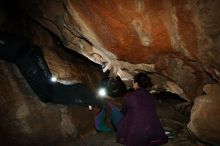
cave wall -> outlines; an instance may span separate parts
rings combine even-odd
[[[219,99],[220,91],[220,86],[217,84],[207,84],[204,88],[205,95],[200,96],[196,98],[194,105],[191,112],[191,119],[188,125],[188,126],[196,136],[205,141],[214,145],[219,145],[220,141],[219,137],[220,137],[219,129],[220,117],[219,110],[220,112],[220,106],[219,108],[220,102],[220,97]]]
[[[0,145],[59,145],[69,145],[77,138],[97,133],[94,127],[94,118],[95,114],[94,111],[90,111],[88,107],[81,107],[76,105],[68,106],[41,102],[36,94],[32,90],[14,63],[12,63],[0,60],[0,114],[2,115],[0,118],[1,123],[0,128]],[[11,11],[13,7],[11,9],[0,6],[0,12],[1,16],[0,21],[0,32],[8,32],[26,37],[30,41],[32,45],[37,45],[42,49],[44,57],[53,75],[57,77],[59,82],[66,84],[81,82],[87,85],[91,89],[95,91],[101,78],[101,73],[102,71],[100,66],[92,62],[83,56],[76,53],[64,47],[58,38],[46,29],[34,21],[27,18],[16,10]]]
[[[8,6],[9,11],[4,11],[4,8],[0,9],[0,30],[12,32],[26,36],[33,42],[39,45],[43,48],[44,54],[52,73],[58,76],[61,82],[71,81],[69,82],[81,81],[95,89],[101,70],[86,63],[88,61],[77,61],[67,55],[65,51],[62,51],[64,46],[69,49],[81,54],[97,64],[103,65],[103,70],[110,69],[124,80],[130,80],[135,72],[140,70],[150,72],[154,85],[154,90],[166,90],[175,93],[179,95],[188,101],[193,102],[196,97],[200,96],[203,92],[203,87],[209,83],[215,83],[219,84],[220,78],[220,64],[219,55],[220,39],[219,35],[220,27],[220,1],[216,0],[160,0],[156,1],[152,0],[129,0],[125,1],[107,0],[58,0],[54,1],[46,0],[23,0],[21,1],[11,0]],[[192,114],[190,126],[191,130],[200,138],[212,143],[213,139],[218,142],[216,136],[220,133],[218,129],[212,136],[211,132],[203,134],[202,130],[204,125],[200,126],[195,126],[196,121]],[[8,99],[15,101],[11,102],[5,102],[7,96],[1,94],[2,103],[5,104],[2,113],[8,113],[9,118],[11,115],[7,108],[8,104],[13,105],[16,101],[17,92],[10,94]],[[3,62],[1,79],[17,69],[11,66],[8,73],[4,73],[6,68],[13,65]],[[13,89],[19,90],[22,98],[27,96],[25,92],[17,89],[16,85],[7,85]],[[7,81],[1,82],[1,91],[8,91],[4,85]],[[199,110],[195,110],[198,105],[196,103],[193,112],[197,111],[197,116],[203,112]],[[202,122],[208,120],[203,116],[198,116]],[[92,131],[91,124],[88,124],[87,132]],[[59,117],[61,108],[55,106]],[[216,120],[215,117],[207,122],[211,123]],[[47,115],[52,118],[55,111]],[[18,108],[17,106],[13,108],[15,114]],[[89,113],[87,121],[92,120]],[[214,113],[220,113],[214,107]],[[25,18],[18,19],[21,15]],[[27,98],[20,103],[25,103]],[[14,16],[14,12],[20,16]],[[5,119],[7,124],[10,120]],[[61,124],[58,122],[53,126]],[[88,74],[87,70],[92,70]],[[70,113],[74,111],[70,108]],[[58,137],[63,136],[58,133]],[[10,83],[15,80],[10,80]],[[58,118],[54,120],[59,121]]]
[[[82,137],[89,134],[95,133],[93,122],[94,114],[87,108],[77,106],[73,106],[69,107],[61,105],[56,105],[48,103],[46,104],[40,101],[37,96],[33,92],[15,65],[13,64],[2,61],[0,61],[0,77],[1,81],[0,88],[1,93],[0,98],[0,102],[1,108],[0,112],[1,116],[0,119],[1,123],[0,128],[0,145],[9,145],[11,146],[20,145],[68,145],[72,141],[73,141],[80,136]]]
[[[208,83],[212,83],[211,78],[219,82],[219,48],[219,17],[218,0],[209,1],[201,0],[194,1],[186,0],[179,1],[177,0],[161,0],[157,1],[145,0],[130,0],[126,1],[106,0],[105,1],[99,0],[93,1],[89,0],[75,1],[77,0],[41,1],[36,0],[28,1],[23,0],[21,4],[21,11],[48,29],[58,36],[67,48],[72,49],[97,63],[105,66],[104,70],[111,69],[125,80],[129,80],[136,71],[141,70],[160,74],[162,76],[158,80],[165,77],[163,84],[155,86],[181,95],[184,98],[190,101],[202,93],[203,86]]]
[[[110,69],[125,80],[129,80],[135,72],[141,70],[151,72],[151,77],[154,83],[153,89],[158,90],[165,90],[179,95],[188,101],[194,102],[194,99],[202,94],[204,85],[211,83],[215,83],[219,84],[220,78],[220,59],[219,45],[220,39],[219,35],[220,27],[220,8],[219,10],[220,1],[216,0],[160,0],[156,1],[152,0],[129,0],[125,1],[107,0],[86,0],[76,1],[78,0],[42,1],[36,1],[23,1],[23,12],[58,36],[61,40],[64,46],[77,52],[85,56],[98,64],[105,65],[103,70]],[[203,134],[202,130],[202,126],[196,126],[192,124],[191,129],[199,138],[211,143],[216,140],[216,136],[220,134],[218,129],[216,133]],[[193,116],[190,123],[196,123]],[[219,119],[214,118],[207,121],[211,122]],[[202,116],[201,121],[206,121]],[[203,114],[198,111],[198,115]]]

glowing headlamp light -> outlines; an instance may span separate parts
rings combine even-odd
[[[98,92],[98,95],[101,97],[103,97],[107,95],[107,92],[105,88],[100,88]]]
[[[50,80],[53,82],[56,82],[57,80],[58,79],[54,76],[52,76]]]

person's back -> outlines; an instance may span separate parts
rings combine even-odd
[[[157,116],[156,111],[155,98],[147,92],[146,88],[145,84],[142,88],[138,84],[138,88],[135,88],[135,83],[134,81],[134,86],[135,90],[131,93],[128,93],[124,98],[124,108],[125,115],[118,127],[117,136],[117,142],[129,146],[143,146],[150,145],[163,144],[167,142],[167,137],[160,122],[158,117]]]

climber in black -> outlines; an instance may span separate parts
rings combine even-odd
[[[104,74],[100,84],[100,88],[105,88],[108,96],[113,97],[113,98],[116,97],[123,97],[127,92],[126,86],[125,84],[118,75],[116,76],[110,76],[110,70],[107,70]]]

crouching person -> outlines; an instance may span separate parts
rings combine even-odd
[[[125,114],[117,127],[117,135],[116,142],[128,146],[152,146],[161,145],[167,143],[168,139],[157,115],[156,110],[156,99],[152,95],[148,93],[147,88],[151,86],[152,85],[150,79],[147,75],[146,73],[139,73],[134,76],[133,86],[134,90],[133,92],[127,93],[123,99],[123,105],[122,112]]]

